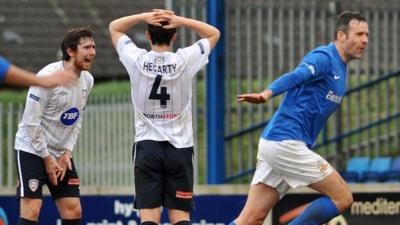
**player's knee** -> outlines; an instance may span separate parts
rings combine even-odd
[[[343,204],[345,209],[349,208],[352,204],[354,200],[353,201],[353,196],[351,192],[349,193],[347,193],[343,200]]]
[[[33,205],[31,206],[27,206],[21,209],[21,218],[25,218],[25,219],[33,221],[37,221],[39,217],[40,211],[40,206]]]
[[[81,215],[82,211],[81,206],[79,202],[79,201],[64,205],[64,208],[60,210],[64,211],[62,212],[64,219],[74,219],[81,218]]]
[[[353,201],[353,196],[351,192],[346,192],[341,195],[340,199],[337,199],[333,201],[336,203],[337,207],[340,212],[343,212],[352,205]]]

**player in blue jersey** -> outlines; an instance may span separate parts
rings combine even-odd
[[[347,65],[351,60],[361,58],[368,42],[368,25],[364,16],[357,12],[345,12],[338,14],[334,42],[317,48],[308,53],[294,70],[281,76],[271,84],[263,92],[238,95],[238,102],[263,103],[275,96],[286,93],[278,110],[271,119],[260,138],[257,159],[257,167],[251,184],[247,201],[241,213],[231,224],[242,225],[249,225],[262,224],[271,209],[290,189],[300,186],[307,186],[325,195],[313,201],[299,216],[289,223],[291,225],[322,224],[337,216],[349,207],[353,201],[351,190],[336,170],[325,160],[319,155],[313,152],[311,148],[318,134],[328,118],[340,104],[346,90]]]
[[[64,85],[70,83],[77,79],[72,73],[62,70],[55,72],[50,76],[42,77],[35,76],[32,72],[27,71],[16,66],[11,64],[8,60],[0,56],[0,81],[3,81],[4,83],[23,86],[29,86],[54,87],[60,85]]]

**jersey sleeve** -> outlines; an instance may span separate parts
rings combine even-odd
[[[86,76],[86,81],[88,89],[88,96],[91,91],[94,85],[94,79],[92,75],[88,72],[88,76]]]
[[[144,49],[138,48],[134,43],[127,35],[123,35],[118,39],[116,49],[120,60],[125,67],[129,72],[128,68],[134,68],[134,65],[138,59],[140,55],[145,53],[148,52]]]
[[[4,58],[0,56],[0,81],[4,79],[6,75],[8,70],[9,70],[10,66],[11,65],[9,61],[8,61]]]
[[[45,137],[41,128],[41,118],[44,109],[49,99],[51,93],[51,89],[44,88],[35,86],[30,87],[27,95],[25,108],[23,116],[21,122],[25,126],[27,127],[27,134],[31,137],[32,145],[36,152],[43,158],[49,155],[47,148],[47,143]]]
[[[308,54],[296,68],[292,71],[281,76],[270,84],[267,88],[272,91],[274,97],[275,96],[279,95],[291,89],[296,87],[309,80],[314,79],[314,80],[321,79],[327,72],[329,68],[330,61],[329,60],[329,56],[322,52],[318,52],[316,53]]]
[[[178,50],[177,53],[182,55],[186,61],[189,74],[193,76],[202,68],[208,63],[208,57],[210,53],[210,44],[208,40],[209,39],[202,39],[189,46]]]

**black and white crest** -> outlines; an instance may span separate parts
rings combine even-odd
[[[29,188],[30,188],[32,192],[34,192],[38,189],[39,185],[39,181],[36,179],[30,179],[29,182]]]
[[[85,99],[86,99],[88,94],[86,89],[85,89],[83,90],[82,91],[82,98]]]

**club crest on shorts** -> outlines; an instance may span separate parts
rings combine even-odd
[[[29,187],[32,192],[34,192],[38,189],[39,185],[39,181],[36,179],[30,179],[28,185],[29,183]]]

